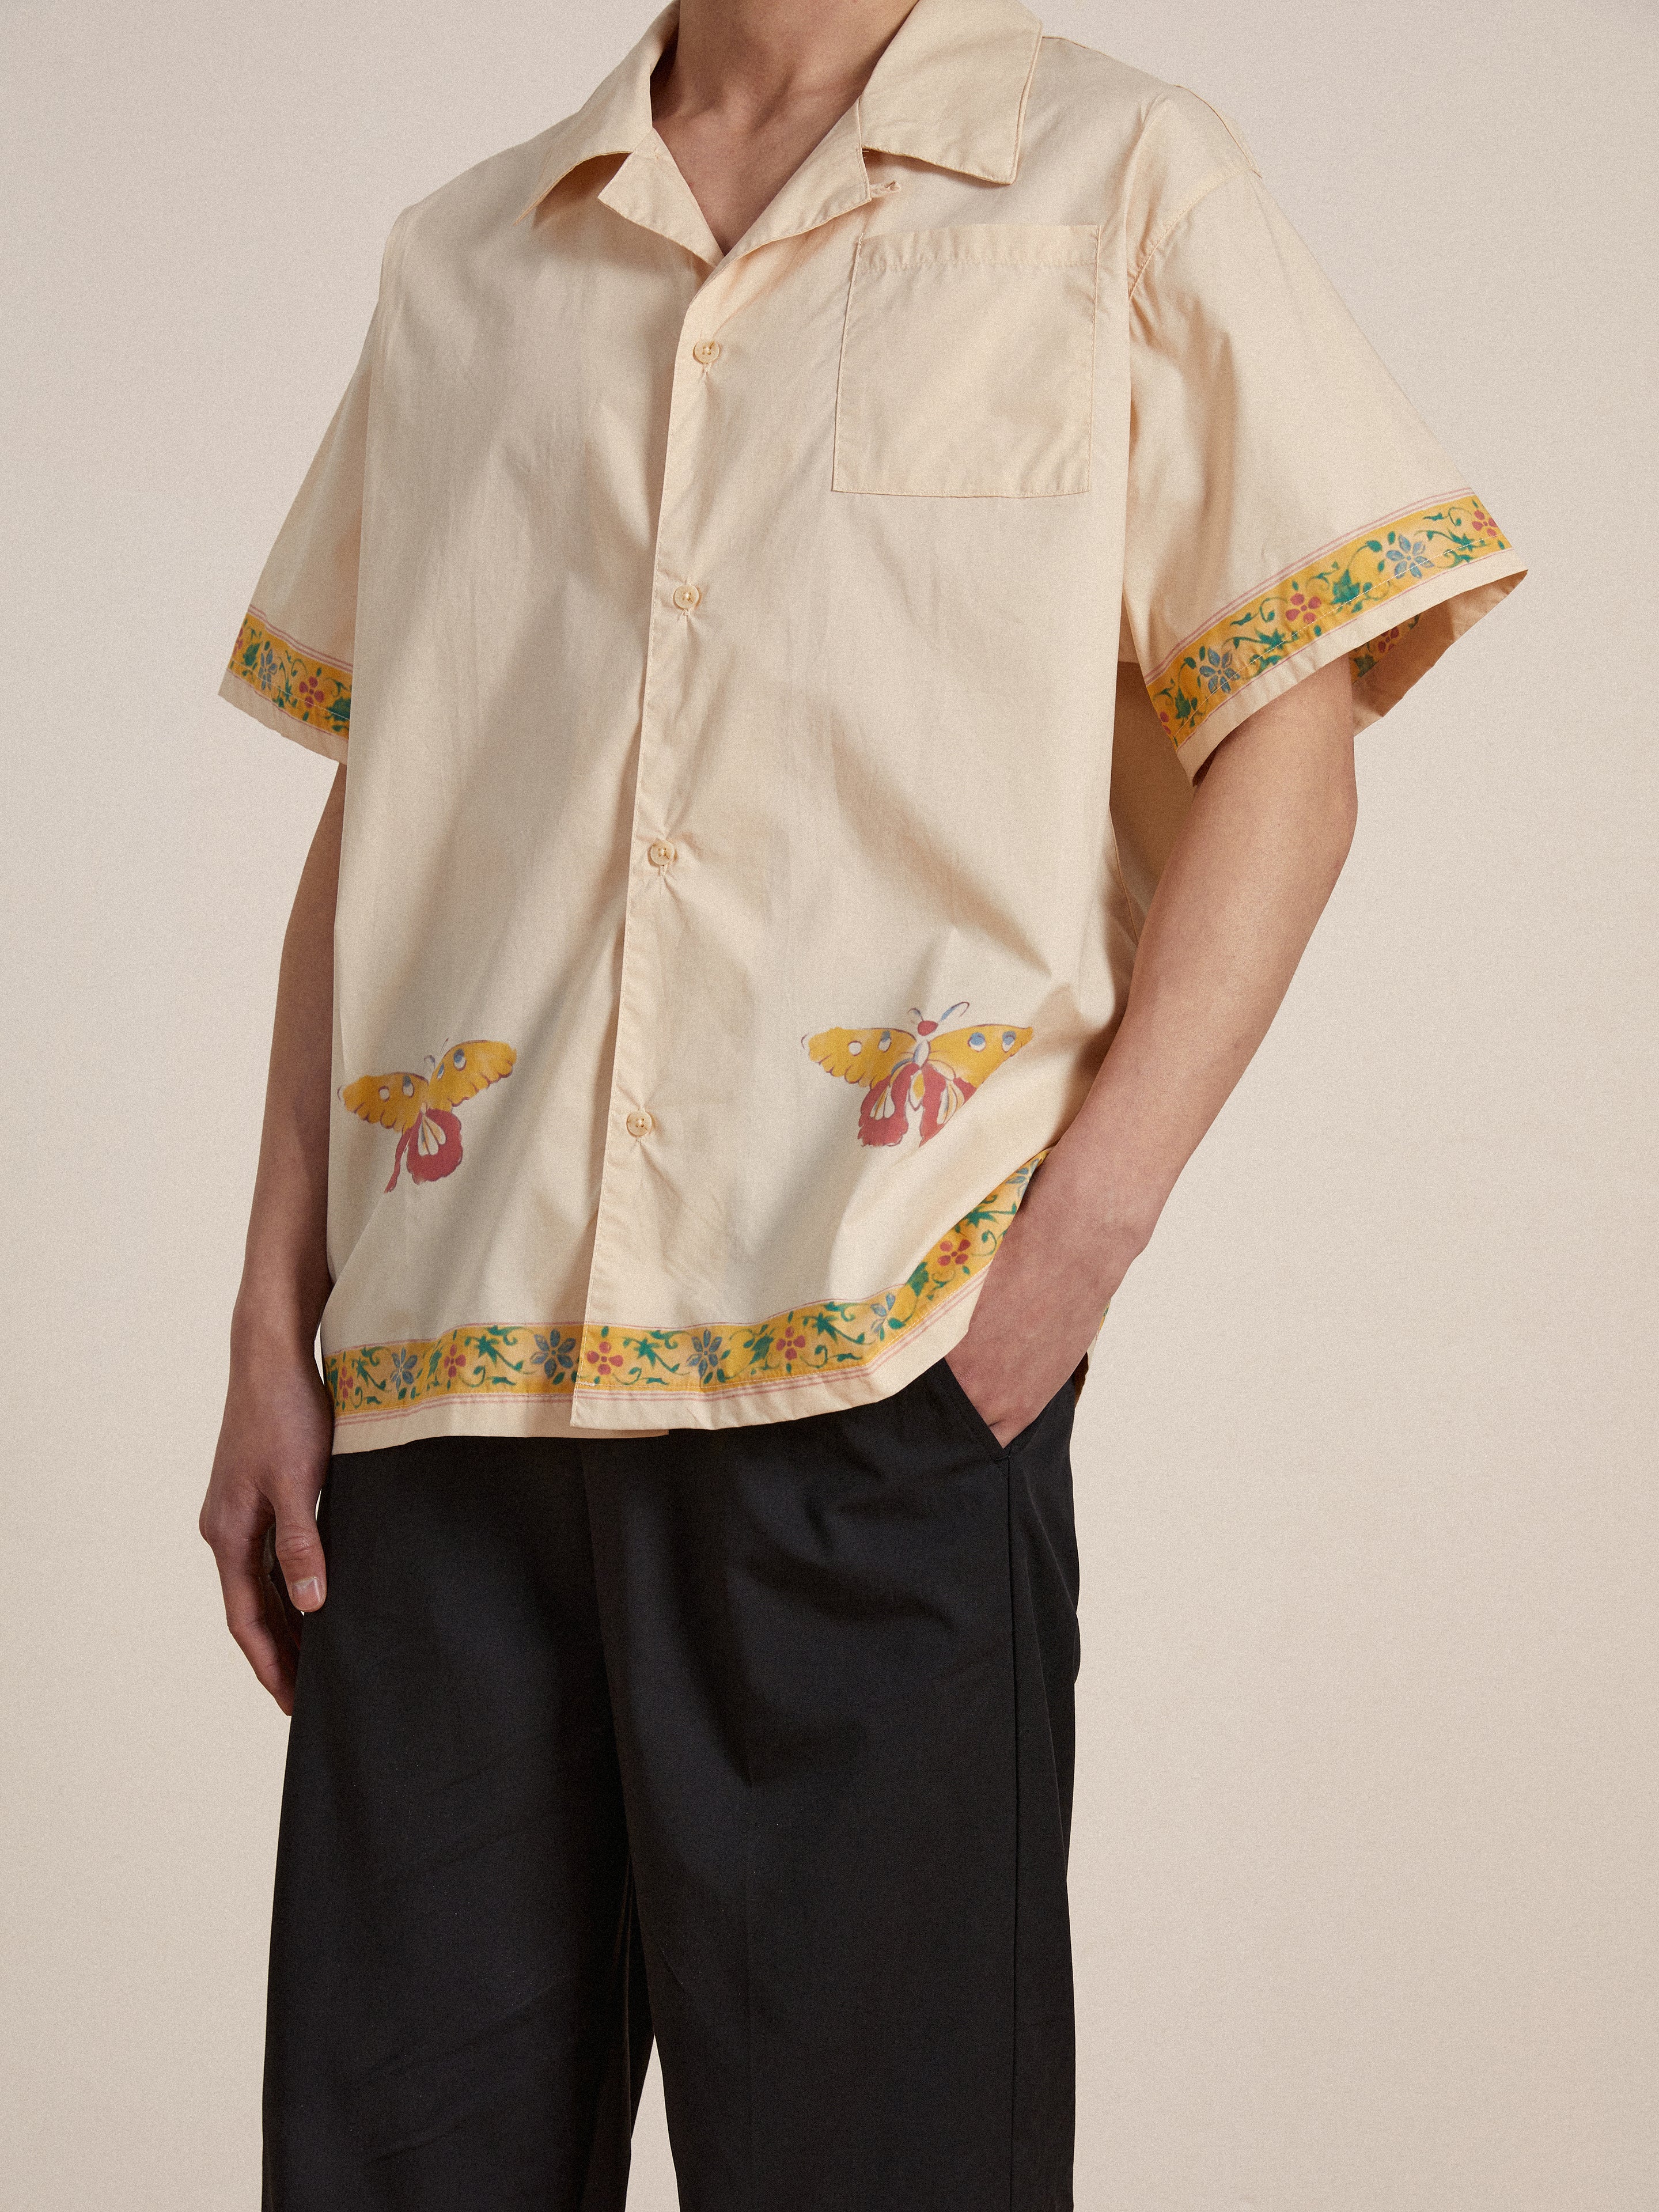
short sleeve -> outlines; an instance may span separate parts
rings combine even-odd
[[[373,321],[356,370],[266,561],[221,685],[220,696],[280,733],[339,763],[347,759],[365,460],[375,336]]]
[[[1176,91],[1147,120],[1129,218],[1132,422],[1123,619],[1154,710],[1189,777],[1247,716],[1343,653],[1353,672],[1357,725],[1375,721],[1522,577],[1525,565],[1384,368],[1309,252],[1267,193],[1243,140],[1200,100]]]

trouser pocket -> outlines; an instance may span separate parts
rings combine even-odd
[[[957,1376],[947,1358],[941,1358],[919,1379],[930,1387],[937,1401],[952,1424],[992,1460],[1000,1462],[1019,1440],[1018,1437],[1007,1446],[1001,1444]]]

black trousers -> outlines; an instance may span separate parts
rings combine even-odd
[[[942,1363],[887,1401],[798,1422],[624,1442],[443,1438],[336,1459],[319,1508],[331,1574],[326,1607],[305,1626],[282,1819],[270,1984],[264,2203],[271,2212],[617,2212],[625,2199],[631,2124],[654,2034],[684,2212],[1062,2212],[1071,2203],[1074,2045],[1066,1879],[1078,1651],[1068,1388],[1005,1450]]]

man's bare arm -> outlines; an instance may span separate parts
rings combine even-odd
[[[949,1361],[974,1403],[1003,1443],[1031,1420],[1077,1365],[1129,1265],[1146,1245],[1179,1174],[1237,1084],[1270,1025],[1348,854],[1356,817],[1351,683],[1346,657],[1260,710],[1222,744],[1206,767],[1149,911],[1123,1021],[1080,1112],[1050,1153],[986,1275],[969,1329]]]
[[[228,1626],[259,1680],[285,1711],[291,1711],[297,1650],[295,1633],[264,1563],[266,1538],[274,1528],[275,1552],[291,1603],[303,1614],[324,1603],[326,1571],[314,1513],[331,1449],[333,1415],[315,1358],[315,1332],[330,1287],[326,1255],[326,1189],[331,1052],[333,936],[346,772],[337,771],[301,874],[283,950],[260,1152],[241,1282],[232,1322],[230,1375],[225,1411],[199,1527],[218,1564]]]

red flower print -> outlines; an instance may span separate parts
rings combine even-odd
[[[972,1251],[971,1239],[965,1235],[945,1242],[939,1249],[936,1263],[943,1269],[952,1270],[966,1264]]]
[[[460,1345],[451,1345],[442,1356],[441,1370],[445,1382],[452,1382],[461,1373],[465,1364],[465,1352]]]
[[[804,1332],[789,1324],[780,1332],[777,1340],[777,1348],[786,1364],[791,1363],[803,1355],[806,1348],[806,1340]]]
[[[1310,624],[1315,623],[1324,604],[1322,596],[1295,592],[1291,594],[1288,603],[1288,611],[1292,623]]]
[[[587,1351],[585,1358],[597,1369],[597,1379],[603,1381],[609,1378],[623,1365],[623,1354],[611,1346],[608,1339],[603,1339],[597,1346]]]

